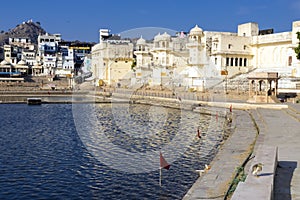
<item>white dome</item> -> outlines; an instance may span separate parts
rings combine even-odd
[[[38,62],[37,62],[33,65],[36,66],[40,66],[42,65]]]
[[[190,35],[203,35],[203,31],[200,27],[199,28],[197,24],[195,27],[190,30]]]
[[[26,62],[22,60],[17,63],[19,65],[26,65]]]
[[[162,36],[161,34],[161,38],[165,40],[170,39],[171,36],[165,32]]]
[[[162,40],[162,37],[160,33],[159,33],[154,37],[154,41],[157,41]]]
[[[1,65],[10,65],[10,63],[5,60],[4,59],[1,63]]]
[[[36,62],[33,66],[33,68],[42,68],[41,64],[38,62]]]
[[[146,44],[146,40],[142,38],[142,35],[137,41],[137,45],[145,45]]]

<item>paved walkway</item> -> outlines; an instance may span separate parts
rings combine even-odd
[[[194,183],[192,187],[184,197],[183,200],[200,199],[210,199],[223,200],[230,185],[236,173],[236,169],[241,166],[246,159],[249,155],[251,151],[251,144],[253,144],[257,135],[257,131],[252,120],[251,119],[249,114],[245,111],[234,110],[235,117],[233,119],[233,126],[235,130],[221,148],[218,153],[213,160],[211,164],[211,169]]]
[[[256,141],[255,146],[254,155],[256,154],[259,146],[262,145],[278,146],[278,164],[274,187],[274,200],[300,200],[300,114],[300,104],[288,104],[288,108],[277,109],[265,108],[258,107],[249,111],[252,115],[259,128],[260,133]],[[245,111],[236,111],[236,119],[235,130],[233,134],[225,144],[215,158],[212,164],[212,169],[206,174],[198,179],[193,186],[188,192],[183,199],[224,199],[224,190],[229,184],[228,180],[232,179],[236,167],[241,166],[243,158],[237,159],[237,155],[244,155],[248,150],[242,148],[243,145],[249,148],[251,144],[255,139],[255,130],[249,115]]]
[[[276,110],[268,109],[262,109],[260,108],[255,111],[251,111],[254,115],[260,129],[260,135],[255,146],[255,150],[260,144],[278,146],[278,163],[277,172],[275,177],[274,192],[274,200],[287,200],[291,199],[296,200],[300,199],[300,104],[289,104],[289,109]]]

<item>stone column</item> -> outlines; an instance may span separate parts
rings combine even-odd
[[[249,83],[249,99],[251,97],[252,89],[252,80],[250,78]]]
[[[277,98],[278,86],[278,79],[276,79],[275,82],[275,95]]]
[[[265,87],[266,98],[268,104],[269,102],[268,92],[269,90],[269,85],[268,81],[269,83],[268,79],[266,80],[264,80],[266,88]]]
[[[255,92],[254,90],[254,95],[257,96],[257,83],[256,85],[257,80],[254,80],[254,86]]]

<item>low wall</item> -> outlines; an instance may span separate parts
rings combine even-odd
[[[273,193],[274,181],[276,173],[277,164],[278,148],[271,146],[260,146],[252,162],[251,166],[259,163],[263,164],[261,173],[259,172],[257,177],[252,174],[252,166],[249,170],[248,175],[245,182],[240,182],[237,187],[231,199],[232,200],[251,200],[255,199],[272,200],[273,198]]]

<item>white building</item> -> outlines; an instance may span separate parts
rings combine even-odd
[[[99,80],[100,82],[104,81],[105,84],[114,86],[119,83],[120,80],[124,78],[125,75],[131,71],[131,67],[133,62],[133,44],[128,40],[121,40],[120,36],[108,38],[109,39],[103,39],[103,34],[100,28],[100,36],[99,43],[92,47],[92,68],[93,76],[95,79],[97,85],[99,85]]]
[[[57,66],[57,60],[56,55],[58,51],[58,42],[62,41],[61,40],[61,35],[59,34],[54,34],[52,35],[46,34],[44,35],[39,35],[38,38],[38,48],[37,61],[39,61],[42,65],[43,66],[45,75],[51,75],[51,76],[55,75]]]
[[[18,46],[24,48],[22,49],[34,50],[34,44],[31,43],[31,39],[29,38],[14,37],[10,37],[9,40],[9,45]]]
[[[295,32],[300,31],[300,21],[296,22],[293,22],[292,31],[289,32],[275,33],[259,30],[258,24],[254,23],[239,24],[237,33],[216,33],[212,35],[212,42],[211,59],[215,61],[215,64],[220,65],[223,70],[228,69],[228,75],[232,76],[239,73],[244,73],[254,69],[258,69],[276,71],[276,70],[283,71],[291,75],[297,76],[300,77],[299,68],[299,62],[296,58],[296,55],[293,49],[298,43]]]
[[[47,54],[43,56],[43,61],[44,75],[54,76],[57,68],[57,56],[54,54],[55,55]]]
[[[180,37],[183,35],[171,36],[166,33],[161,34],[157,34],[151,42],[147,41],[141,37],[136,44],[134,54],[136,57],[135,75],[131,78],[131,83],[147,84],[152,85],[169,84],[176,79],[175,85],[182,85],[188,87],[194,87],[198,90],[203,90],[209,79],[216,77],[220,79],[233,76],[250,72],[254,70],[266,72],[278,72],[281,77],[279,84],[286,78],[300,78],[300,64],[293,49],[298,46],[297,32],[300,32],[300,21],[295,21],[292,25],[292,30],[287,32],[275,33],[272,29],[260,30],[257,23],[247,23],[238,25],[237,32],[220,32],[204,31],[197,26],[191,29],[187,37]],[[95,77],[99,79],[108,80],[112,81],[111,68],[113,61],[120,57],[115,49],[106,40],[109,34],[103,30],[100,34],[100,43],[93,47],[92,60],[92,66]],[[289,81],[285,87],[295,87]],[[124,73],[130,73],[125,70]]]
[[[69,75],[73,73],[74,71],[74,50],[70,48],[67,46],[61,46],[59,51],[60,51],[57,55],[57,68],[55,74],[61,77],[66,77],[69,73]]]
[[[23,48],[22,55],[22,60],[25,61],[25,62],[27,65],[33,67],[31,66],[35,65],[36,61],[36,52],[34,50],[24,49]]]

